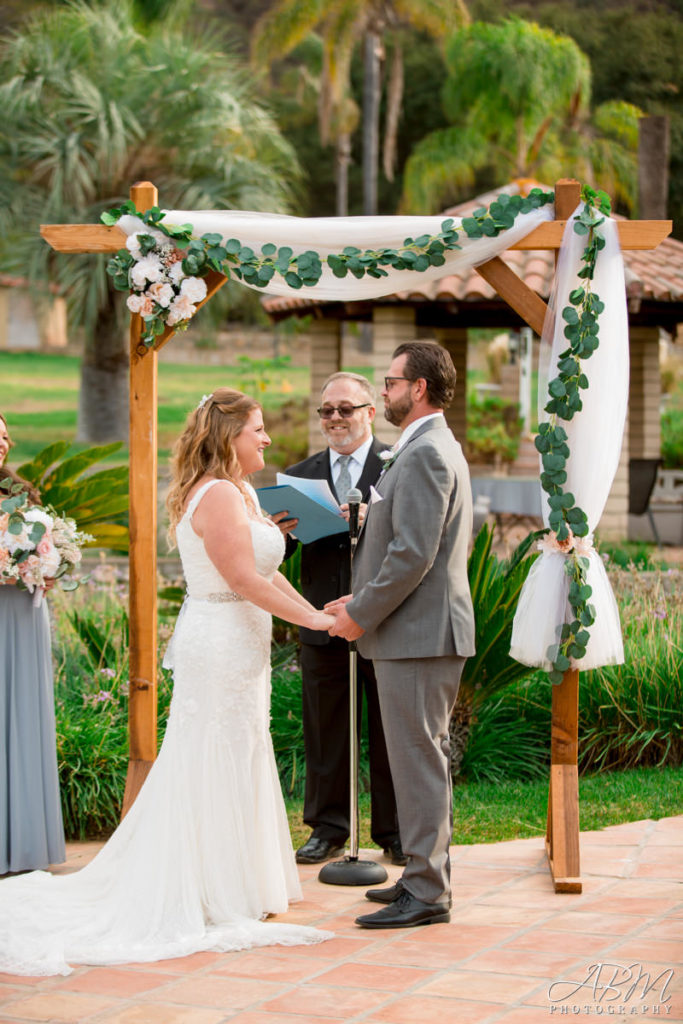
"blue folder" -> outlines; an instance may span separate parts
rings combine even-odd
[[[257,494],[262,508],[271,515],[287,510],[289,518],[300,520],[293,534],[303,543],[308,543],[330,535],[348,532],[348,524],[345,519],[289,485],[277,485],[258,489]]]

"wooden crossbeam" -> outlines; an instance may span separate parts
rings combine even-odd
[[[207,295],[202,301],[196,304],[197,310],[207,303],[212,297],[228,280],[227,276],[219,272],[211,270],[203,278],[207,286]],[[163,333],[156,338],[154,348],[157,351],[163,347],[174,335],[176,329],[167,327]]]
[[[495,257],[476,268],[477,273],[491,285],[500,297],[506,301],[539,336],[542,334],[547,308],[545,301],[518,276],[500,257]]]
[[[125,246],[126,234],[117,226],[86,224],[70,224],[66,225],[41,225],[41,235],[55,251],[66,253],[114,253]],[[672,221],[618,221],[619,238],[622,250],[648,250],[656,248],[672,231]],[[509,248],[513,250],[556,250],[560,248],[566,220],[558,220],[542,224]]]

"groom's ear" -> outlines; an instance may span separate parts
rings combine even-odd
[[[425,397],[428,387],[426,378],[421,377],[416,379],[413,383],[413,387],[417,387],[417,391],[415,396],[418,401]]]

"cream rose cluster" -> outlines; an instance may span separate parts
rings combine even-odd
[[[147,320],[159,319],[169,327],[186,323],[195,314],[197,306],[207,295],[206,283],[202,278],[186,275],[182,268],[183,253],[174,246],[164,234],[153,229],[129,235],[126,245],[135,261],[129,272],[129,280],[132,291],[127,300],[127,308],[134,313],[138,313]],[[150,236],[155,240],[154,250],[144,253],[139,240],[143,235]]]
[[[81,545],[90,539],[88,535],[79,532],[74,521],[39,506],[27,506],[24,501],[24,508],[20,509],[20,531],[10,530],[10,514],[0,515],[0,580],[17,582],[31,593],[43,587],[46,581],[65,574],[81,561]],[[35,523],[43,527],[40,536],[36,536]]]

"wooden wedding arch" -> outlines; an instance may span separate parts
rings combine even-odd
[[[149,349],[141,341],[141,315],[130,315],[130,505],[129,602],[130,636],[129,762],[122,812],[127,813],[156,757],[157,692],[157,355],[175,332],[168,327]],[[578,670],[569,669],[552,692],[551,753],[546,848],[555,891],[581,892],[579,841],[578,756]],[[547,304],[497,256],[475,269],[538,335],[542,333]],[[97,224],[41,225],[41,234],[54,250],[64,253],[115,253],[125,245],[126,237],[121,228]],[[555,220],[539,226],[510,248],[525,250],[559,250],[566,222],[580,202],[580,183],[571,179],[562,179],[555,186]],[[621,249],[654,249],[671,233],[671,221],[620,221],[618,225]],[[148,181],[132,185],[129,196],[140,212],[158,205],[157,188]],[[213,270],[206,276],[207,296],[198,306],[208,301],[228,278]]]

